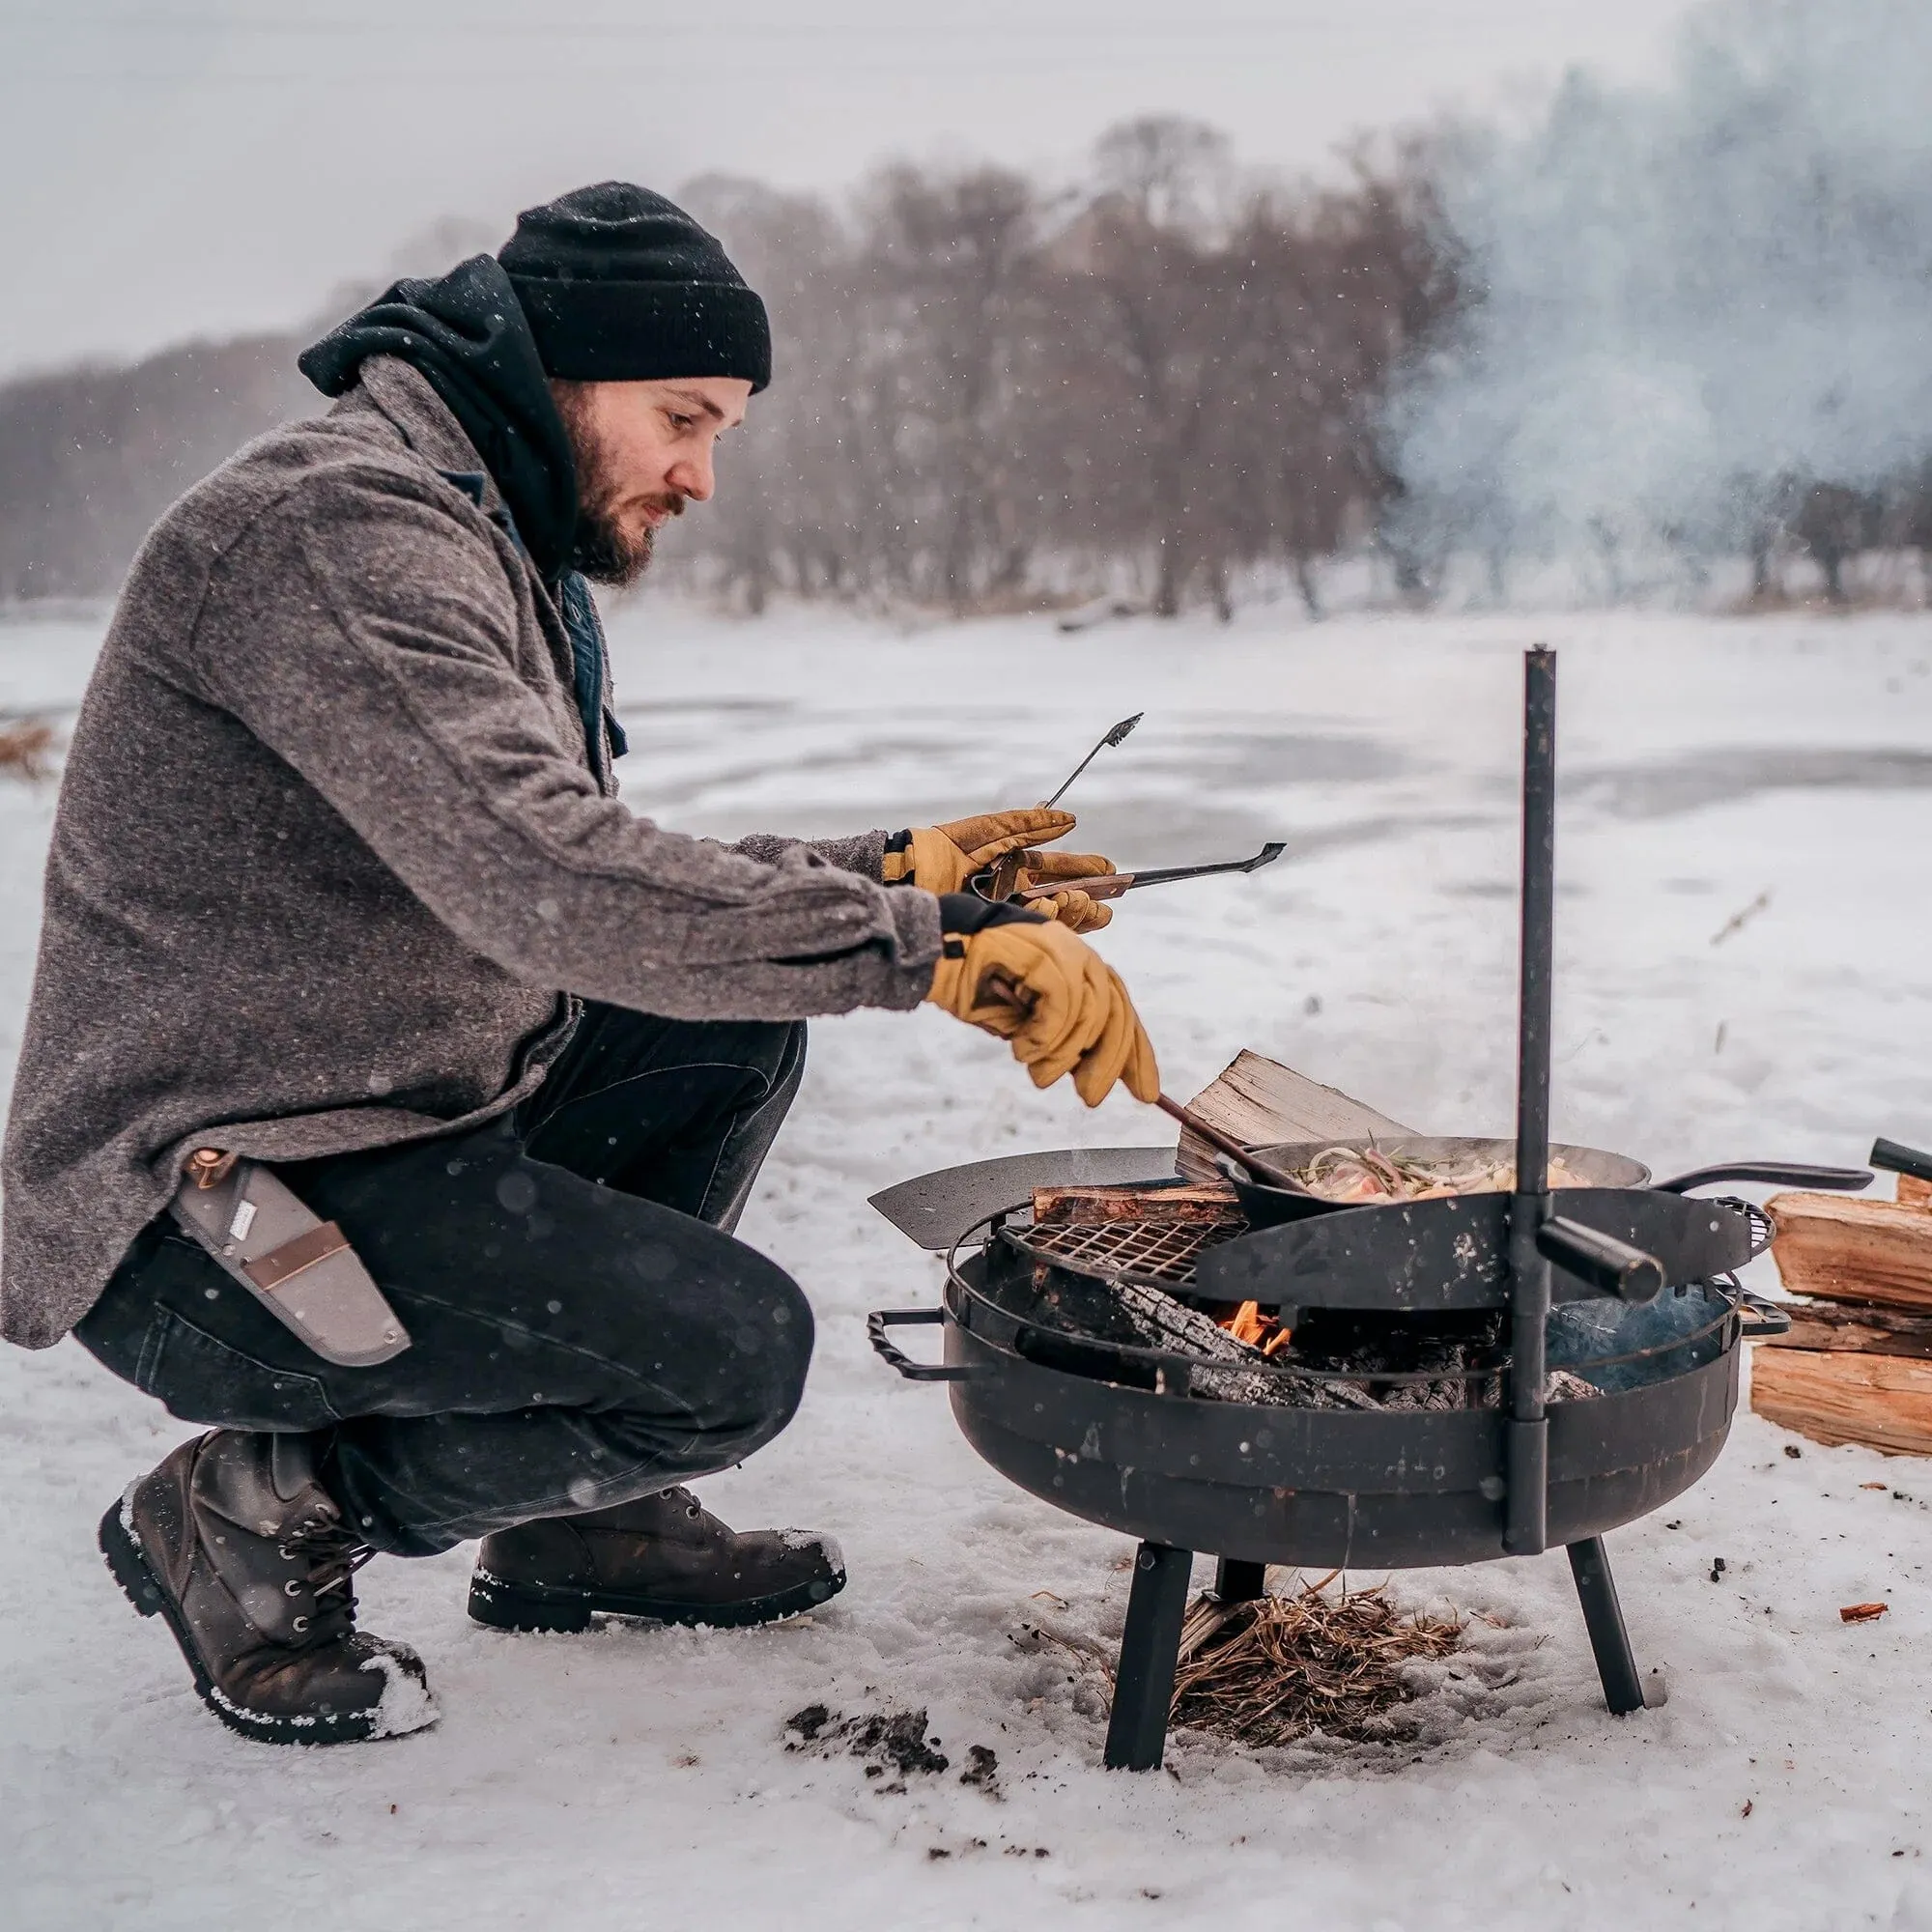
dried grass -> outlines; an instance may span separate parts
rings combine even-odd
[[[20,778],[32,782],[43,781],[52,774],[51,756],[56,737],[52,725],[37,719],[0,720],[0,774]]]
[[[1454,1619],[1401,1614],[1378,1588],[1329,1595],[1318,1584],[1297,1592],[1230,1605],[1204,1594],[1191,1605],[1183,1629],[1172,1721],[1257,1747],[1282,1746],[1312,1733],[1348,1741],[1385,1741],[1404,1728],[1397,1710],[1412,1696],[1408,1666],[1444,1657],[1460,1643],[1465,1625]]]

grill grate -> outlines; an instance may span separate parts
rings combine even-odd
[[[1197,1258],[1206,1249],[1246,1232],[1247,1222],[1237,1212],[1206,1220],[1109,1220],[1086,1223],[1053,1222],[1007,1228],[1004,1236],[1015,1246],[1036,1257],[1102,1276],[1135,1276],[1183,1285],[1193,1278]]]

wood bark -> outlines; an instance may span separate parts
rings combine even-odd
[[[1858,1303],[1817,1301],[1782,1304],[1793,1324],[1788,1335],[1765,1341],[1761,1348],[1869,1353],[1932,1360],[1932,1312],[1920,1313]]]

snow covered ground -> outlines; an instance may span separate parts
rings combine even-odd
[[[424,1651],[445,1714],[423,1737],[315,1754],[250,1746],[208,1719],[164,1632],[128,1614],[92,1547],[99,1510],[185,1431],[72,1348],[0,1354],[0,1891],[13,1926],[827,1926],[1606,1927],[1932,1928],[1932,1469],[1807,1445],[1745,1415],[1714,1474],[1675,1507],[1610,1539],[1640,1664],[1668,1672],[1668,1708],[1618,1721],[1604,1712],[1563,1556],[1396,1577],[1398,1596],[1495,1617],[1428,1700],[1417,1744],[1254,1755],[1182,1734],[1164,1776],[1105,1775],[1093,1694],[1009,1640],[1024,1619],[1111,1637],[1124,1611],[1127,1546],[1008,1487],[955,1435],[942,1390],[900,1383],[869,1355],[862,1313],[931,1298],[938,1271],[864,1206],[889,1180],[992,1151],[1163,1139],[1161,1120],[1121,1098],[1090,1117],[1067,1093],[1037,1095],[999,1047],[931,1011],[819,1024],[806,1090],[744,1230],[800,1278],[820,1315],[820,1350],[801,1418],[778,1445],[702,1492],[727,1518],[836,1528],[852,1562],[852,1587],[817,1618],[768,1632],[521,1637],[472,1628],[462,1613],[468,1552],[363,1572],[364,1622]],[[1257,877],[1136,895],[1100,942],[1138,994],[1173,1092],[1194,1092],[1243,1044],[1273,1054],[1430,1131],[1507,1130],[1511,1067],[1518,650],[1545,635],[1563,651],[1556,1123],[1560,1136],[1634,1151],[1661,1170],[1749,1154],[1856,1162],[1876,1130],[1932,1142],[1932,620],[1591,616],[1122,627],[1064,640],[1041,619],[902,632],[812,613],[736,628],[647,598],[614,625],[633,804],[687,830],[832,832],[1036,799],[1114,719],[1145,707],[1142,730],[1080,781],[1081,842],[1140,864],[1234,856],[1281,836],[1291,858]],[[783,1719],[813,1701],[846,1713],[924,1705],[954,1770],[887,1795],[850,1759],[786,1754]],[[16,1047],[50,796],[0,782],[0,1054]],[[73,700],[98,633],[72,623],[0,629],[0,710]],[[972,1744],[998,1753],[999,1798],[956,1781]],[[1846,1628],[1838,1605],[1882,1597],[1889,1616]]]

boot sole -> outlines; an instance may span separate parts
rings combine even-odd
[[[611,1592],[588,1592],[565,1587],[505,1581],[479,1570],[472,1576],[468,1605],[469,1618],[488,1627],[524,1632],[566,1633],[586,1631],[599,1614],[684,1627],[733,1629],[768,1624],[816,1609],[844,1588],[844,1576],[830,1584],[809,1583],[734,1605],[700,1605]]]
[[[257,1741],[282,1745],[318,1746],[369,1739],[379,1719],[376,1711],[307,1718],[287,1718],[250,1712],[233,1703],[213,1685],[173,1601],[161,1585],[127,1519],[127,1496],[108,1508],[100,1522],[98,1542],[110,1573],[138,1614],[162,1616],[189,1667],[197,1692],[210,1712],[231,1730]]]

